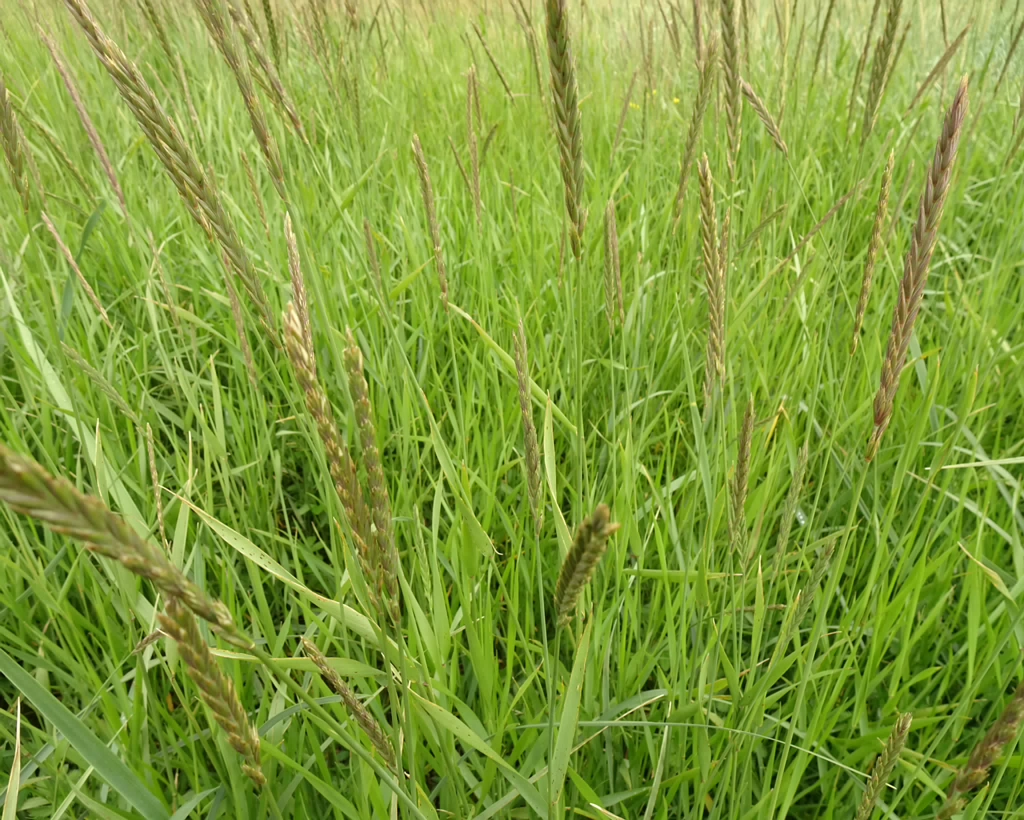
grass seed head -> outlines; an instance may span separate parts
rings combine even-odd
[[[958,149],[962,127],[968,105],[968,81],[966,75],[962,80],[946,116],[918,208],[918,216],[907,253],[879,385],[874,404],[874,429],[868,444],[867,460],[872,459],[891,420],[901,372],[905,363],[916,320],[922,303],[932,255]]]
[[[563,563],[557,583],[554,604],[559,626],[566,626],[571,619],[580,595],[592,576],[600,559],[604,553],[609,538],[620,528],[620,524],[610,523],[610,509],[604,504],[599,504],[592,516],[584,520],[578,530],[574,541]]]
[[[168,599],[165,609],[158,617],[162,631],[175,642],[188,674],[199,690],[201,698],[210,710],[216,722],[224,731],[231,746],[244,760],[242,770],[259,789],[267,782],[261,768],[259,735],[250,722],[231,680],[224,674],[199,630],[199,625],[191,611],[174,597]]]

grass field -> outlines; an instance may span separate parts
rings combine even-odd
[[[460,3],[233,0],[0,2],[0,442],[0,801],[3,818],[822,818],[1015,817],[1024,807],[1024,760],[1015,739],[1024,715],[1024,369],[1023,13],[1007,2],[789,2],[782,0]],[[855,332],[866,267],[874,276]]]

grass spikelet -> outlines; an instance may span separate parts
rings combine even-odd
[[[272,0],[262,0],[262,7],[274,62],[279,68],[281,59],[280,50],[280,45],[277,28],[275,22],[275,16],[273,11]]]
[[[31,210],[31,197],[27,174],[25,146],[22,133],[18,125],[12,101],[2,73],[0,73],[0,139],[13,186],[21,198],[23,209],[26,214]]]
[[[244,150],[240,150],[239,155],[241,159],[251,193],[256,204],[261,223],[264,229],[267,239],[270,240],[270,231],[264,203],[252,166],[248,158],[248,154]]]
[[[539,536],[543,522],[543,509],[541,503],[541,476],[539,444],[533,417],[528,359],[527,341],[523,321],[520,317],[514,336],[514,358],[517,375],[519,400],[523,427],[528,496],[529,502],[535,525],[535,535]]]
[[[228,0],[228,10],[240,33],[250,55],[255,60],[260,72],[253,75],[265,89],[276,107],[287,116],[293,128],[305,144],[308,142],[304,127],[293,100],[287,91],[274,64],[269,57],[249,15],[241,13],[235,0]]]
[[[121,205],[123,213],[128,213],[124,195],[109,157],[74,82],[72,75],[62,59],[54,41],[40,28],[38,32],[41,39],[48,50],[59,73],[88,138]]]
[[[343,357],[348,378],[349,392],[354,407],[360,442],[362,462],[366,472],[372,524],[370,530],[375,558],[375,575],[378,596],[389,603],[392,620],[397,623],[400,618],[399,599],[399,559],[394,538],[391,503],[377,442],[368,385],[364,374],[362,354],[350,329],[347,329],[347,345]]]
[[[717,38],[712,37],[708,42],[706,51],[702,53],[698,66],[699,76],[698,89],[688,128],[675,204],[677,213],[676,222],[677,227],[680,218],[689,177],[697,146],[697,142],[702,130],[703,121],[713,90],[718,44]]]
[[[617,325],[624,326],[624,306],[616,216],[614,201],[609,200],[605,210],[604,231],[604,249],[605,255],[604,266],[605,272],[604,281],[607,319],[613,336]]]
[[[736,167],[741,137],[741,108],[740,45],[737,30],[737,17],[736,0],[721,0],[721,33],[723,52],[724,76],[724,99],[727,123],[728,155],[728,165],[731,182],[736,183]]]
[[[297,308],[290,302],[285,309],[283,317],[284,343],[308,411],[314,423],[325,450],[330,474],[350,527],[356,555],[368,585],[372,605],[381,612],[381,605],[373,582],[376,577],[376,562],[372,551],[374,544],[370,529],[371,519],[359,481],[355,464],[336,424],[332,407],[318,379],[315,362],[306,347],[306,339]]]
[[[162,631],[176,643],[180,657],[188,674],[199,690],[201,698],[210,710],[216,723],[223,729],[231,746],[244,760],[242,770],[259,789],[267,783],[260,762],[260,741],[258,733],[250,723],[230,678],[224,675],[199,629],[199,625],[191,611],[175,598],[169,598],[163,612],[158,617]]]
[[[308,303],[308,299],[302,270],[297,241],[292,225],[290,214],[285,214],[285,234],[288,257],[290,279],[292,284],[294,301],[301,325],[304,345],[315,370],[316,360]]]
[[[862,285],[855,315],[855,322],[851,346],[851,355],[855,354],[859,344],[860,333],[872,286],[874,269],[878,252],[881,246],[882,230],[886,218],[895,158],[891,150],[888,161],[883,174],[880,193],[863,273]]]
[[[376,244],[372,227],[368,219],[364,218],[363,222],[364,234],[368,259],[373,280],[379,298],[384,305],[386,298],[380,264],[376,248]]]
[[[165,595],[179,600],[199,617],[209,622],[227,640],[237,646],[248,647],[252,643],[238,631],[229,611],[222,602],[212,599],[172,564],[160,549],[142,538],[120,517],[111,511],[99,498],[82,494],[65,479],[51,475],[39,464],[14,452],[0,443],[0,499],[17,512],[37,520],[54,531],[84,542],[90,551],[119,562],[136,575],[149,580]]]
[[[948,64],[972,27],[970,21],[954,41],[950,44],[921,85],[907,108],[907,116],[912,112],[928,90]]]
[[[903,0],[889,0],[883,32],[876,44],[873,56],[868,90],[865,102],[861,139],[862,144],[866,141],[874,127],[884,87],[889,71],[890,62],[897,33]]]
[[[165,551],[170,552],[170,546],[167,538],[162,495],[156,461],[156,456],[154,438],[151,426],[147,422],[146,429],[146,439],[149,469],[157,510],[157,522],[160,535]]]
[[[717,218],[714,197],[714,184],[706,153],[698,164],[700,194],[702,248],[709,313],[709,321],[704,390],[705,407],[710,407],[715,391],[724,384],[725,372],[724,346],[725,342],[725,291],[724,272],[720,263]]]
[[[854,104],[858,95],[863,74],[865,68],[879,9],[881,4],[881,0],[874,0],[867,30],[864,36],[864,44],[859,57],[849,96],[847,119],[847,132],[852,120]]]
[[[560,165],[564,191],[564,198],[569,224],[569,238],[573,256],[580,261],[582,253],[582,240],[586,219],[583,201],[584,189],[583,144],[576,72],[569,31],[567,0],[546,0],[546,24],[555,127],[560,153]]]
[[[540,49],[530,13],[522,0],[517,0],[511,3],[517,20],[523,31],[531,57],[531,62],[541,101],[545,102],[544,87],[540,62]]]
[[[396,759],[393,747],[380,725],[370,712],[338,674],[328,663],[326,658],[310,640],[302,638],[303,653],[312,661],[325,685],[339,696],[350,714],[367,736],[373,746],[391,769],[396,769]]]
[[[777,580],[788,549],[789,540],[803,488],[806,469],[809,457],[809,445],[806,440],[799,453],[796,466],[793,472],[789,489],[784,503],[778,536],[776,540],[775,556],[772,580]]]
[[[174,54],[169,41],[165,25],[153,0],[140,0],[140,4],[143,14],[154,31],[160,44],[162,49],[170,64],[174,64]]]
[[[855,820],[868,820],[872,816],[875,804],[884,789],[904,747],[912,720],[912,713],[905,713],[898,716],[881,755],[875,762],[862,799],[856,811]]]
[[[173,121],[167,114],[137,68],[102,30],[83,0],[65,0],[65,4],[84,33],[150,142],[192,216],[208,235],[219,243],[234,273],[239,277],[269,336],[276,342],[278,336],[264,290],[212,180],[207,175]]]
[[[702,5],[702,0],[692,0],[693,20],[693,33],[695,50],[695,54],[699,55],[704,53],[703,34]]]
[[[250,382],[255,389],[259,385],[251,348],[246,330],[242,306],[237,291],[230,276],[225,276],[225,282],[229,300],[230,309],[238,338],[240,348]],[[229,268],[225,259],[225,271]]]
[[[248,113],[251,127],[268,167],[274,185],[282,199],[287,201],[284,185],[284,172],[276,143],[269,129],[263,109],[254,89],[247,61],[239,49],[233,33],[229,26],[220,0],[195,0],[195,4],[212,38],[235,79],[244,104]]]
[[[449,290],[447,272],[442,251],[440,231],[435,206],[433,189],[429,169],[418,135],[413,134],[412,147],[421,185],[421,190],[433,247],[436,268],[440,286],[442,302],[445,312],[448,311]]]
[[[107,313],[93,289],[82,273],[74,256],[64,241],[51,220],[47,214],[43,211],[41,218],[54,240],[58,248],[77,278],[82,288],[108,328],[113,328]]]
[[[887,348],[874,405],[874,429],[868,445],[867,460],[872,460],[891,419],[894,402],[914,327],[922,302],[932,255],[957,153],[962,126],[968,105],[968,81],[965,75],[947,114],[919,205],[918,216],[907,253]]]
[[[1024,719],[1024,681],[1018,687],[1002,713],[983,738],[974,748],[968,762],[957,774],[949,788],[945,802],[938,815],[938,820],[947,820],[961,811],[966,802],[966,794],[982,785],[988,776],[988,772],[995,763],[1005,747],[1013,742]]]
[[[747,81],[741,79],[741,87],[743,95],[758,116],[775,145],[783,155],[788,157],[788,148],[782,137],[778,126],[764,103]]]
[[[559,626],[564,626],[568,624],[584,587],[590,580],[598,563],[604,552],[609,538],[620,528],[620,524],[610,523],[610,510],[604,503],[598,505],[593,515],[583,521],[578,530],[574,541],[563,563],[556,586],[554,605]]]
[[[502,86],[511,102],[515,104],[515,97],[507,81],[485,39],[477,24],[473,22],[472,27],[484,51],[496,73]]]
[[[732,550],[744,554],[748,538],[745,508],[748,491],[749,472],[755,409],[753,395],[751,395],[744,413],[738,444],[736,467],[731,487],[730,545]]]
[[[476,130],[474,125],[473,108],[473,103],[477,95],[476,71],[475,66],[471,66],[467,75],[467,104],[466,109],[467,131],[467,137],[469,149],[471,176],[471,189],[477,226],[480,226],[482,206],[480,191],[480,168]]]
[[[835,7],[835,0],[829,0],[829,2],[819,36],[815,52],[811,77],[811,83],[815,79],[823,50],[829,24],[831,20]]]

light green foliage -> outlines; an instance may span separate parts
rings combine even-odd
[[[139,4],[94,0],[92,12],[140,70],[218,193],[268,307],[234,280],[255,374],[251,381],[225,281],[224,250],[198,224],[97,56],[61,3],[39,3],[39,21],[3,3],[0,70],[18,122],[30,208],[0,171],[0,442],[103,502],[213,599],[221,600],[256,648],[238,648],[201,627],[262,741],[263,790],[254,790],[167,641],[152,634],[166,603],[150,582],[0,504],[0,790],[10,780],[21,699],[18,816],[301,818],[455,817],[854,818],[872,764],[902,713],[914,720],[874,816],[934,817],[953,778],[1021,681],[1024,640],[1024,271],[1024,186],[1019,165],[1009,164],[1024,58],[1019,48],[993,94],[1018,25],[1012,3],[903,3],[908,42],[887,77],[869,137],[860,145],[871,64],[851,92],[872,0],[837,4],[823,32],[824,4],[758,1],[737,17],[740,76],[755,88],[789,149],[784,157],[749,107],[741,107],[733,184],[725,102],[714,88],[693,150],[708,157],[717,214],[729,216],[723,381],[705,415],[703,389],[708,320],[695,166],[677,211],[680,166],[699,82],[688,3],[566,3],[585,155],[578,212],[591,214],[575,260],[548,81],[538,87],[529,25],[545,59],[545,4],[480,4],[471,12],[435,3],[272,2],[273,34],[258,7],[252,22],[303,125],[304,145],[253,56],[245,57],[283,168],[282,197],[262,163],[252,167],[266,210],[267,236],[240,155],[260,155],[237,84],[190,2],[152,1],[165,32],[158,37]],[[292,300],[284,214],[297,235],[319,377],[364,489],[370,485],[361,456],[375,442],[392,512],[400,619],[379,616],[317,432],[285,352],[261,323]],[[890,429],[870,465],[863,459],[904,257],[944,114],[962,74],[970,74],[971,105]],[[602,503],[619,527],[564,628],[552,605],[560,565],[578,525]],[[299,643],[310,638],[385,733],[403,771],[392,770],[340,704],[329,701]],[[540,427],[543,528],[530,511],[513,337],[520,315],[529,345],[528,401]],[[34,26],[56,39],[124,190],[125,215]],[[999,817],[1024,803],[1024,768],[1011,742],[970,807]],[[856,355],[849,352],[882,171],[894,150],[892,194]],[[614,200],[625,319],[612,336],[604,312],[601,209]],[[741,550],[729,549],[730,497],[744,407],[756,395]],[[477,65],[480,217],[447,141],[468,158],[466,72]],[[451,305],[444,309],[411,140],[416,132],[429,167]],[[371,423],[361,444],[342,354],[351,343],[361,352]],[[111,320],[106,324],[40,220],[44,207]],[[951,37],[973,22],[966,38],[911,111],[907,107],[944,52],[942,14]],[[704,2],[704,43],[721,36],[717,4]],[[848,191],[854,194],[804,246],[800,241]],[[147,452],[147,425],[153,433],[159,507]],[[363,220],[369,220],[379,275],[368,260]]]

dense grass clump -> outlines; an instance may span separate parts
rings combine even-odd
[[[263,0],[46,0],[0,13],[0,804],[3,817],[286,818],[827,818],[1011,816],[1024,801],[1024,768],[1016,745],[1024,715],[1024,341],[1022,13],[1010,4],[730,0],[634,4],[525,0],[477,5]]]

